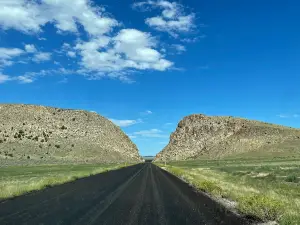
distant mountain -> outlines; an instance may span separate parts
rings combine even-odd
[[[143,159],[147,162],[152,162],[155,158],[155,156],[143,156]]]
[[[0,160],[10,163],[16,162],[33,163],[60,163],[64,162],[87,163],[110,162],[142,162],[136,146],[122,130],[107,119],[95,113],[81,110],[71,110],[33,105],[11,104],[0,104]]]
[[[231,156],[248,156],[287,155],[300,154],[300,130],[292,128],[256,121],[226,116],[207,116],[200,114],[185,117],[179,124],[175,132],[171,134],[170,141],[168,145],[156,156],[155,161],[168,160],[180,160],[202,158],[221,158]]]

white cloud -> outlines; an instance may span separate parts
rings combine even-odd
[[[13,63],[12,59],[15,57],[21,56],[25,52],[21,49],[17,48],[0,48],[0,68],[3,67],[12,65]]]
[[[182,38],[181,41],[187,43],[194,43],[198,41],[200,40],[198,39],[202,39],[206,38],[206,35],[200,35],[200,36],[192,38]]]
[[[1,12],[0,10],[0,24],[2,29],[6,30],[11,28],[25,32],[37,32],[41,31],[40,26],[46,24],[47,20],[42,14],[40,7],[36,3],[23,0],[2,0],[0,3]]]
[[[49,61],[51,58],[51,53],[47,52],[38,52],[38,53],[34,55],[33,60],[33,61],[38,62]]]
[[[62,80],[58,81],[59,84],[63,84],[68,83],[68,80],[65,76]]]
[[[139,113],[143,116],[149,115],[153,114],[153,112],[149,110],[146,110],[146,111]]]
[[[128,135],[130,139],[136,139],[138,137],[133,135]]]
[[[300,116],[300,114],[280,114],[278,115],[277,116],[277,117],[284,118],[299,118]]]
[[[160,52],[158,42],[150,33],[143,32],[136,29],[122,29],[111,32],[113,28],[119,28],[120,23],[111,17],[102,6],[96,5],[89,0],[0,0],[0,28],[4,30],[13,29],[29,35],[36,33],[39,40],[45,40],[47,39],[38,37],[39,34],[43,32],[44,26],[50,24],[54,26],[57,31],[57,36],[64,32],[69,32],[78,36],[80,30],[85,30],[87,39],[83,41],[79,37],[75,45],[64,43],[61,50],[52,51],[73,58],[77,57],[79,65],[77,73],[91,80],[100,79],[107,77],[129,83],[135,82],[130,78],[129,74],[142,70],[148,70],[165,71],[173,67],[173,63],[165,58],[165,54]],[[37,63],[50,60],[52,55],[50,52],[41,52],[37,51],[38,47],[30,44],[24,46],[27,53],[34,53],[32,61]],[[0,48],[0,67],[11,65],[14,63],[10,60],[13,56],[2,58]],[[15,49],[15,54],[18,55],[25,53],[25,51]],[[28,78],[26,75],[22,75],[20,79]],[[165,11],[165,16],[173,16]],[[78,30],[78,26],[83,29]]]
[[[63,43],[62,48],[65,52],[66,51],[70,49],[71,49],[71,45],[67,43]]]
[[[132,135],[143,137],[154,138],[168,138],[168,135],[165,135],[162,130],[156,129],[152,129],[148,130],[144,130],[135,132],[132,133]]]
[[[43,0],[39,1],[35,0],[30,1],[26,0],[2,0],[0,3],[0,24],[3,30],[11,29],[15,29],[26,33],[41,32],[44,25],[51,22],[59,31],[78,32],[77,23],[81,24],[90,35],[97,35],[106,33],[110,31],[112,27],[118,25],[117,21],[105,15],[105,9],[101,7],[92,7],[90,0]]]
[[[105,73],[114,78],[119,76],[120,77],[126,79],[126,73],[127,72],[135,70],[155,70],[164,71],[171,67],[173,63],[163,58],[163,57],[158,51],[154,49],[155,45],[155,42],[151,35],[135,29],[122,29],[115,37],[111,38],[107,36],[102,36],[91,40],[87,42],[79,42],[74,49],[77,49],[82,57],[82,61],[81,64],[86,71],[93,72],[97,72],[100,77]],[[125,73],[117,73],[121,71],[125,72]]]
[[[19,76],[15,79],[17,80],[21,83],[28,84],[29,83],[31,83],[35,80],[31,77],[29,76]]]
[[[4,83],[11,80],[11,79],[12,78],[7,75],[1,74],[0,72],[0,84],[3,83]]]
[[[174,44],[171,46],[174,50],[175,48],[175,50],[177,54],[181,54],[186,51],[186,50],[185,46],[178,44]]]
[[[62,67],[58,69],[46,70],[42,70],[38,72],[26,72],[24,75],[18,76],[15,78],[13,79],[22,83],[26,83],[25,84],[34,82],[37,78],[46,76],[61,75],[66,75],[77,74],[77,72],[72,70],[68,70]]]
[[[3,59],[11,59],[13,57],[19,56],[25,52],[21,49],[15,48],[0,48],[0,58]]]
[[[30,53],[34,53],[38,51],[37,50],[33,44],[26,44],[25,47],[26,52]]]
[[[142,120],[141,119],[135,120],[123,120],[111,119],[109,120],[118,126],[122,127],[126,127],[134,125],[140,123],[142,123]]]
[[[153,8],[158,8],[162,10],[161,15],[145,19],[146,24],[155,29],[161,31],[167,32],[174,37],[178,37],[178,33],[184,33],[191,32],[195,28],[194,19],[195,21],[195,16],[193,13],[187,14],[184,12],[184,8],[181,4],[174,2],[170,2],[165,0],[161,0],[155,1],[149,0],[144,2],[134,3],[132,7],[143,10],[150,10]]]
[[[13,61],[5,59],[1,59],[0,57],[0,69],[4,67],[10,66],[13,65]]]
[[[72,58],[75,58],[76,57],[76,53],[71,51],[68,51],[67,53],[67,57],[68,56]]]

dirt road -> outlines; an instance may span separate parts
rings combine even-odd
[[[133,166],[119,170],[113,171],[82,179],[76,181],[5,201],[0,203],[0,225],[19,225],[23,224],[34,225],[97,225],[186,225],[219,225],[223,224],[234,225],[250,224],[244,219],[236,216],[219,205],[206,196],[196,192],[190,187],[179,179],[150,163],[146,163]]]

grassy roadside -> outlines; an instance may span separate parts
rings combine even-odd
[[[125,167],[125,164],[99,164],[97,165],[87,164],[85,165],[42,165],[34,166],[10,167],[6,167],[0,168],[0,199],[6,199],[12,197],[19,196],[34,190],[41,190],[48,187],[76,180],[76,179],[93,175],[124,167]]]
[[[166,166],[162,165],[158,165],[190,183],[198,189],[208,193],[213,196],[219,199],[228,199],[234,202],[235,209],[244,214],[254,216],[266,221],[276,221],[283,225],[300,225],[300,185],[299,181],[300,175],[300,159],[259,160],[255,159],[236,159],[234,160],[212,160],[177,162],[170,163]]]

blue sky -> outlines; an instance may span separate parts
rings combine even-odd
[[[138,146],[142,155],[153,155],[160,151],[168,142],[170,133],[176,129],[177,124],[184,116],[194,113],[201,113],[211,115],[229,115],[265,121],[300,128],[300,13],[300,4],[297,0],[277,1],[265,0],[239,1],[235,0],[223,1],[219,0],[201,1],[168,1],[164,0],[134,1],[106,0],[97,1],[79,0],[1,0],[0,6],[0,102],[5,103],[20,103],[35,104],[95,111],[120,125]]]

